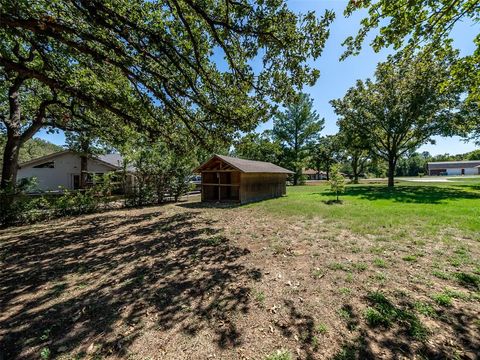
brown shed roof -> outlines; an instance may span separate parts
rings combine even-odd
[[[221,155],[214,155],[214,157],[210,159],[196,169],[196,172],[201,172],[205,165],[206,165],[211,161],[216,158],[221,160],[240,171],[246,173],[274,173],[293,174],[293,172],[284,168],[268,162],[249,160],[237,158]]]

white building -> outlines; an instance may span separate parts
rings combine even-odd
[[[455,161],[433,162],[428,162],[428,175],[432,176],[437,175],[445,175],[449,176],[456,175],[480,175],[480,160],[473,160],[471,161]]]
[[[36,177],[39,190],[57,190],[61,187],[72,190],[78,189],[80,185],[81,159],[79,154],[69,150],[65,150],[26,162],[19,165],[17,179]],[[110,172],[121,170],[123,158],[118,154],[106,154],[108,155],[90,156],[87,161],[87,173],[99,175]]]

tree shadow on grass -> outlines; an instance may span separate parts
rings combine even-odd
[[[192,211],[167,216],[153,209],[146,209],[139,215],[118,216],[115,212],[94,216],[89,216],[26,230],[24,234],[3,235],[0,244],[1,275],[0,282],[0,354],[5,358],[37,358],[42,348],[48,348],[53,357],[60,351],[80,355],[107,355],[126,356],[130,345],[148,329],[179,332],[191,336],[204,329],[211,330],[212,340],[218,348],[234,347],[242,343],[242,334],[235,326],[235,315],[249,312],[249,282],[261,277],[260,270],[247,268],[242,261],[248,250],[232,246],[219,230],[196,218]]]
[[[333,199],[329,199],[331,200],[323,200],[322,202],[327,205],[341,205],[343,204],[343,200],[339,199],[340,200]]]
[[[243,205],[238,202],[233,201],[229,202],[230,201],[222,202],[213,202],[215,201],[207,202],[203,202],[198,199],[198,201],[194,201],[181,203],[177,203],[177,206],[187,209],[211,209],[226,208],[224,209],[234,208],[242,206]]]
[[[301,305],[296,305],[292,300],[284,300],[284,306],[288,314],[284,321],[276,324],[282,335],[287,338],[295,337],[299,339],[299,349],[301,352],[300,358],[310,360],[320,358],[325,342],[330,340],[324,338],[324,334],[320,333],[314,318],[307,312],[302,309]],[[341,348],[339,352],[335,354],[334,359],[375,359],[375,355],[371,349],[369,344],[361,340],[363,336],[356,342],[346,342]],[[349,332],[356,331],[360,325],[360,317],[350,304],[344,304],[339,310],[338,314],[342,319]],[[362,333],[362,328],[359,333]]]
[[[314,359],[316,351],[318,350],[316,342],[315,322],[313,318],[310,314],[302,312],[300,308],[299,310],[292,300],[285,300],[284,305],[288,315],[286,318],[286,322],[276,324],[276,326],[284,337],[289,338],[296,336],[300,341],[300,349],[304,355],[302,358],[309,359]]]
[[[359,328],[358,335],[352,340],[344,342],[339,351],[331,358],[335,360],[360,359],[374,359],[379,357],[393,359],[413,358],[440,359],[460,358],[473,359],[479,357],[480,336],[471,322],[477,315],[474,309],[456,308],[444,309],[428,322],[437,321],[442,328],[450,328],[454,331],[457,343],[453,344],[443,339],[432,343],[430,337],[434,335],[430,329],[424,325],[425,317],[421,318],[414,309],[414,305],[409,299],[402,299],[396,306],[385,298],[378,300],[368,296],[365,300],[376,315],[369,317],[370,321],[363,321]]]
[[[345,194],[351,196],[355,196],[362,199],[373,200],[392,200],[396,202],[411,203],[440,204],[448,200],[471,199],[480,199],[480,193],[471,192],[472,186],[464,185],[450,186],[446,187],[442,186],[428,186],[424,185],[418,186],[405,186],[397,185],[392,189],[382,186],[357,186],[347,187]]]

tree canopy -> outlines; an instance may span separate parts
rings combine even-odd
[[[272,139],[272,130],[267,130],[262,133],[249,133],[239,138],[234,141],[234,149],[232,155],[251,160],[270,162],[276,164],[280,162],[282,151],[280,144]]]
[[[339,147],[344,151],[343,156],[349,163],[352,172],[353,182],[358,184],[359,177],[363,172],[367,163],[370,159],[371,152],[369,149],[369,145],[366,138],[362,137],[358,132],[348,128],[351,123],[352,122],[344,121],[341,131],[337,135]]]
[[[326,179],[330,181],[330,172],[332,165],[336,163],[341,160],[342,156],[342,147],[339,141],[338,135],[327,135],[321,137],[314,143],[309,146],[309,166],[318,172],[324,170],[326,173]]]
[[[24,143],[21,149],[20,148],[19,161],[21,163],[26,162],[36,158],[44,156],[63,150],[61,146],[57,145],[45,140],[38,138],[32,138]],[[4,147],[6,142],[6,136],[0,133],[0,149]],[[2,165],[2,160],[0,157],[0,168]]]
[[[167,137],[175,130],[184,129],[200,139],[207,133],[229,134],[234,130],[249,130],[260,120],[266,119],[273,104],[287,100],[305,84],[313,84],[318,77],[318,71],[309,67],[305,61],[310,57],[316,58],[321,54],[334,13],[327,11],[320,20],[311,12],[304,15],[298,15],[289,10],[284,1],[207,1],[199,3],[191,0],[109,2],[80,0],[62,1],[41,0],[36,2],[2,0],[0,31],[0,65],[7,71],[33,78],[52,89],[66,94],[92,106],[98,106],[139,127],[160,131]],[[253,59],[263,60],[263,69],[256,74],[248,63]],[[114,86],[114,78],[128,86]],[[148,116],[138,117],[135,112],[141,111]]]
[[[341,59],[359,53],[367,37],[372,30],[378,30],[370,45],[377,52],[384,48],[391,46],[396,50],[405,50],[410,51],[416,48],[429,47],[434,51],[445,46],[449,47],[451,43],[449,37],[452,30],[458,22],[467,21],[477,24],[480,19],[480,0],[441,0],[437,1],[417,0],[399,0],[395,1],[387,0],[372,1],[368,0],[349,1],[344,13],[347,17],[360,10],[367,9],[367,16],[361,21],[361,25],[357,35],[348,37],[343,44],[347,48]],[[475,51],[461,58],[452,66],[449,80],[467,88],[470,100],[478,103],[480,99],[480,34],[477,34],[474,40]]]
[[[308,158],[308,148],[319,136],[321,130],[323,129],[325,120],[320,118],[318,114],[313,108],[313,100],[306,94],[302,93],[294,103],[288,106],[284,112],[280,112],[274,119],[273,130],[273,136],[275,140],[279,142],[283,150],[282,161],[283,159],[283,165],[295,172],[293,182],[296,186],[303,170],[307,164]]]
[[[320,56],[328,36],[328,27],[335,15],[327,10],[320,19],[314,13],[296,14],[287,8],[285,1],[208,1],[176,0],[160,1],[39,0],[34,3],[24,0],[0,0],[0,76],[4,85],[0,106],[2,123],[8,138],[5,148],[2,186],[15,181],[19,147],[41,127],[52,126],[77,130],[86,127],[122,131],[116,138],[128,137],[129,129],[162,138],[169,144],[175,144],[181,138],[209,145],[209,139],[229,140],[236,131],[250,131],[261,121],[268,119],[277,104],[290,101],[304,84],[314,84],[320,72],[307,64],[307,59]],[[251,61],[263,61],[262,70],[255,72],[251,65]],[[28,116],[28,102],[34,103]],[[28,93],[35,95],[28,100]]]
[[[338,123],[341,132],[354,132],[366,140],[375,154],[388,162],[389,170],[389,186],[393,186],[396,163],[399,157],[429,141],[433,135],[447,134],[451,131],[450,126],[452,119],[461,117],[462,113],[458,111],[461,106],[461,91],[456,87],[443,87],[444,80],[449,76],[450,66],[454,60],[455,52],[447,55],[443,52],[437,54],[428,52],[415,54],[391,56],[387,61],[378,65],[375,74],[375,80],[358,81],[355,87],[349,89],[343,99],[330,101],[339,117]]]

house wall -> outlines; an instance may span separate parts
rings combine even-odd
[[[444,173],[446,173],[446,169],[429,169],[429,175],[432,176],[438,176]]]
[[[326,179],[326,176],[324,174],[320,173],[321,174],[315,173],[317,174],[306,174],[307,178],[307,180],[322,180]]]
[[[445,174],[449,176],[455,176],[462,175],[462,168],[450,168],[446,169],[429,169],[429,175],[435,176],[436,175]],[[464,174],[467,175],[480,175],[480,168],[479,168],[473,167],[475,168],[463,168],[464,170]]]
[[[462,168],[452,168],[446,170],[448,176],[449,175],[462,175]],[[464,174],[467,175],[475,175],[479,174],[479,169],[477,168],[464,168]]]
[[[244,203],[271,198],[280,197],[286,194],[286,182],[287,174],[254,173],[240,173],[240,202]]]
[[[41,190],[58,190],[59,185],[68,189],[73,189],[73,175],[80,175],[80,156],[72,153],[66,153],[45,161],[45,162],[54,161],[54,168],[35,168],[33,167],[42,163],[42,162],[35,163],[29,166],[23,167],[18,170],[18,179],[36,177],[38,184],[38,188]],[[87,168],[89,172],[105,173],[111,171],[111,168],[93,159],[88,159]]]

